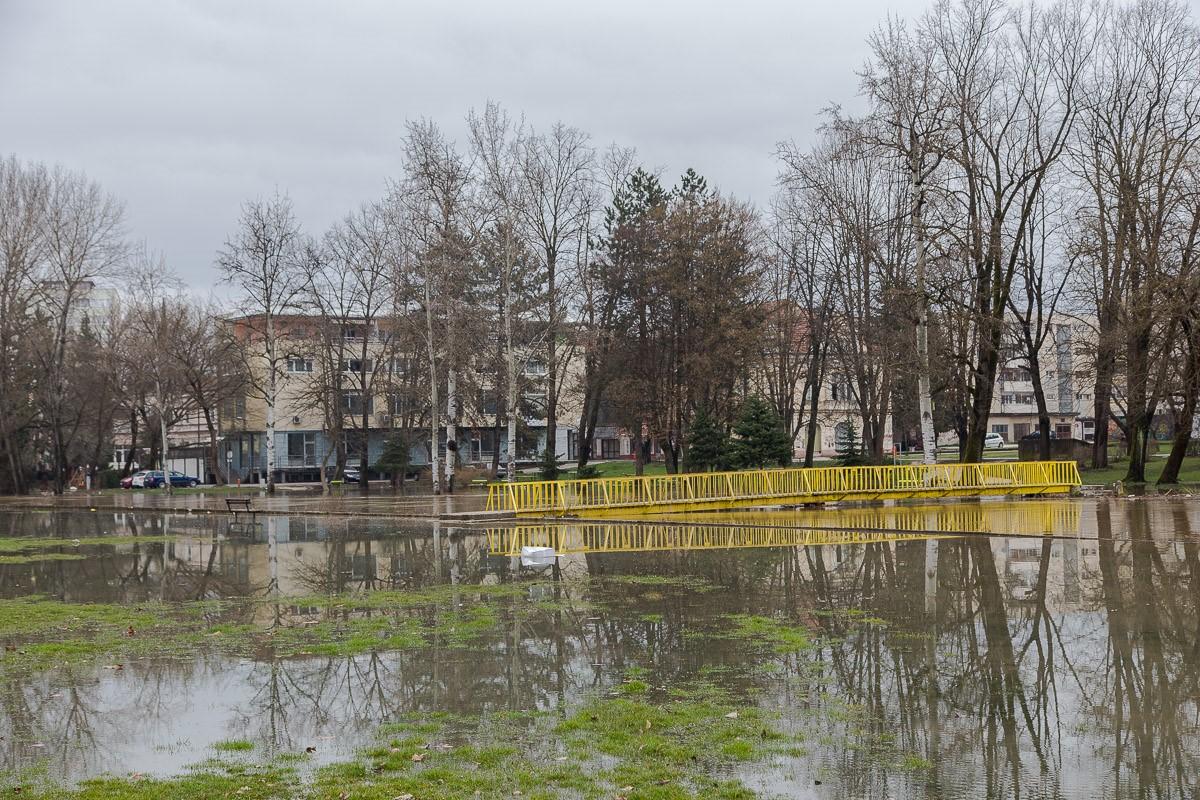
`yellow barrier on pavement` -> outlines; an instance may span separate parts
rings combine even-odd
[[[487,510],[512,512],[519,516],[560,516],[597,517],[856,500],[933,498],[996,495],[1066,494],[1081,483],[1075,461],[1048,462],[993,462],[989,463],[769,469],[731,472],[619,477],[577,480],[498,483],[489,485]]]

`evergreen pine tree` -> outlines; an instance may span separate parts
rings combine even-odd
[[[727,466],[729,441],[724,431],[702,408],[697,414],[692,424],[686,455],[686,467],[688,472],[703,472],[723,469]]]
[[[558,480],[561,470],[557,459],[557,455],[552,445],[548,445],[543,452],[539,472],[542,479],[548,481]]]
[[[395,431],[386,441],[383,451],[376,461],[376,467],[392,474],[392,486],[402,483],[410,465],[411,458],[410,453],[411,443],[407,433],[403,431]]]
[[[760,397],[754,396],[747,399],[734,429],[736,437],[732,446],[734,464],[739,468],[760,468],[789,465],[792,455],[792,444],[781,420],[772,407]]]
[[[847,421],[844,435],[838,435],[835,445],[837,462],[842,466],[858,466],[866,463],[857,429],[852,421]]]

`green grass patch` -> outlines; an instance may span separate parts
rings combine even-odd
[[[180,537],[172,535],[151,535],[143,536],[121,535],[109,535],[67,539],[62,538],[8,537],[0,538],[0,554],[18,554],[61,547],[70,550],[77,550],[82,547],[105,546],[138,545],[175,541]]]
[[[247,752],[252,751],[255,747],[253,743],[247,740],[235,739],[215,743],[212,748],[219,752]]]
[[[51,553],[44,552],[24,555],[0,555],[0,565],[13,564],[23,564],[39,562],[83,560],[86,557],[82,554],[76,553]]]
[[[1128,470],[1128,459],[1110,460],[1110,466],[1098,469],[1085,469],[1080,472],[1083,484],[1112,484],[1118,481],[1124,481]],[[1179,482],[1187,484],[1200,483],[1200,456],[1186,456],[1183,461],[1179,475]],[[1146,484],[1152,484],[1158,481],[1166,462],[1165,452],[1160,456],[1153,456],[1149,458],[1145,468]]]
[[[714,638],[729,638],[741,640],[767,648],[779,654],[786,654],[810,649],[812,645],[808,629],[802,626],[789,624],[771,617],[738,614],[740,615],[725,615],[718,620],[722,627],[716,632],[700,634]]]

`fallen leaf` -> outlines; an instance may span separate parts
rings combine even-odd
[[[652,726],[652,724],[650,720],[646,720],[644,725],[644,729],[646,730],[650,730]]]
[[[739,715],[736,710],[726,714],[724,718],[731,719],[737,719]]]
[[[112,670],[123,670],[123,664],[117,664],[113,665],[106,665],[105,668]]]
[[[129,626],[126,633],[127,636],[132,637],[136,635],[135,630],[133,626]]]
[[[392,799],[394,800],[413,800],[413,795],[409,793],[399,795]]]
[[[316,752],[316,747],[314,746],[308,746],[305,748],[305,752],[311,754]]]
[[[414,753],[411,757],[411,761],[416,762],[423,762],[426,757],[426,753]]]

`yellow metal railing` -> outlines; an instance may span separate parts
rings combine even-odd
[[[954,496],[1065,493],[1081,483],[1076,462],[1070,461],[1053,462],[1002,462],[963,464],[799,468],[553,481],[489,484],[487,510],[531,514],[598,516],[619,510],[623,513],[656,512],[730,508],[786,502],[821,502],[848,499],[919,498]]]

